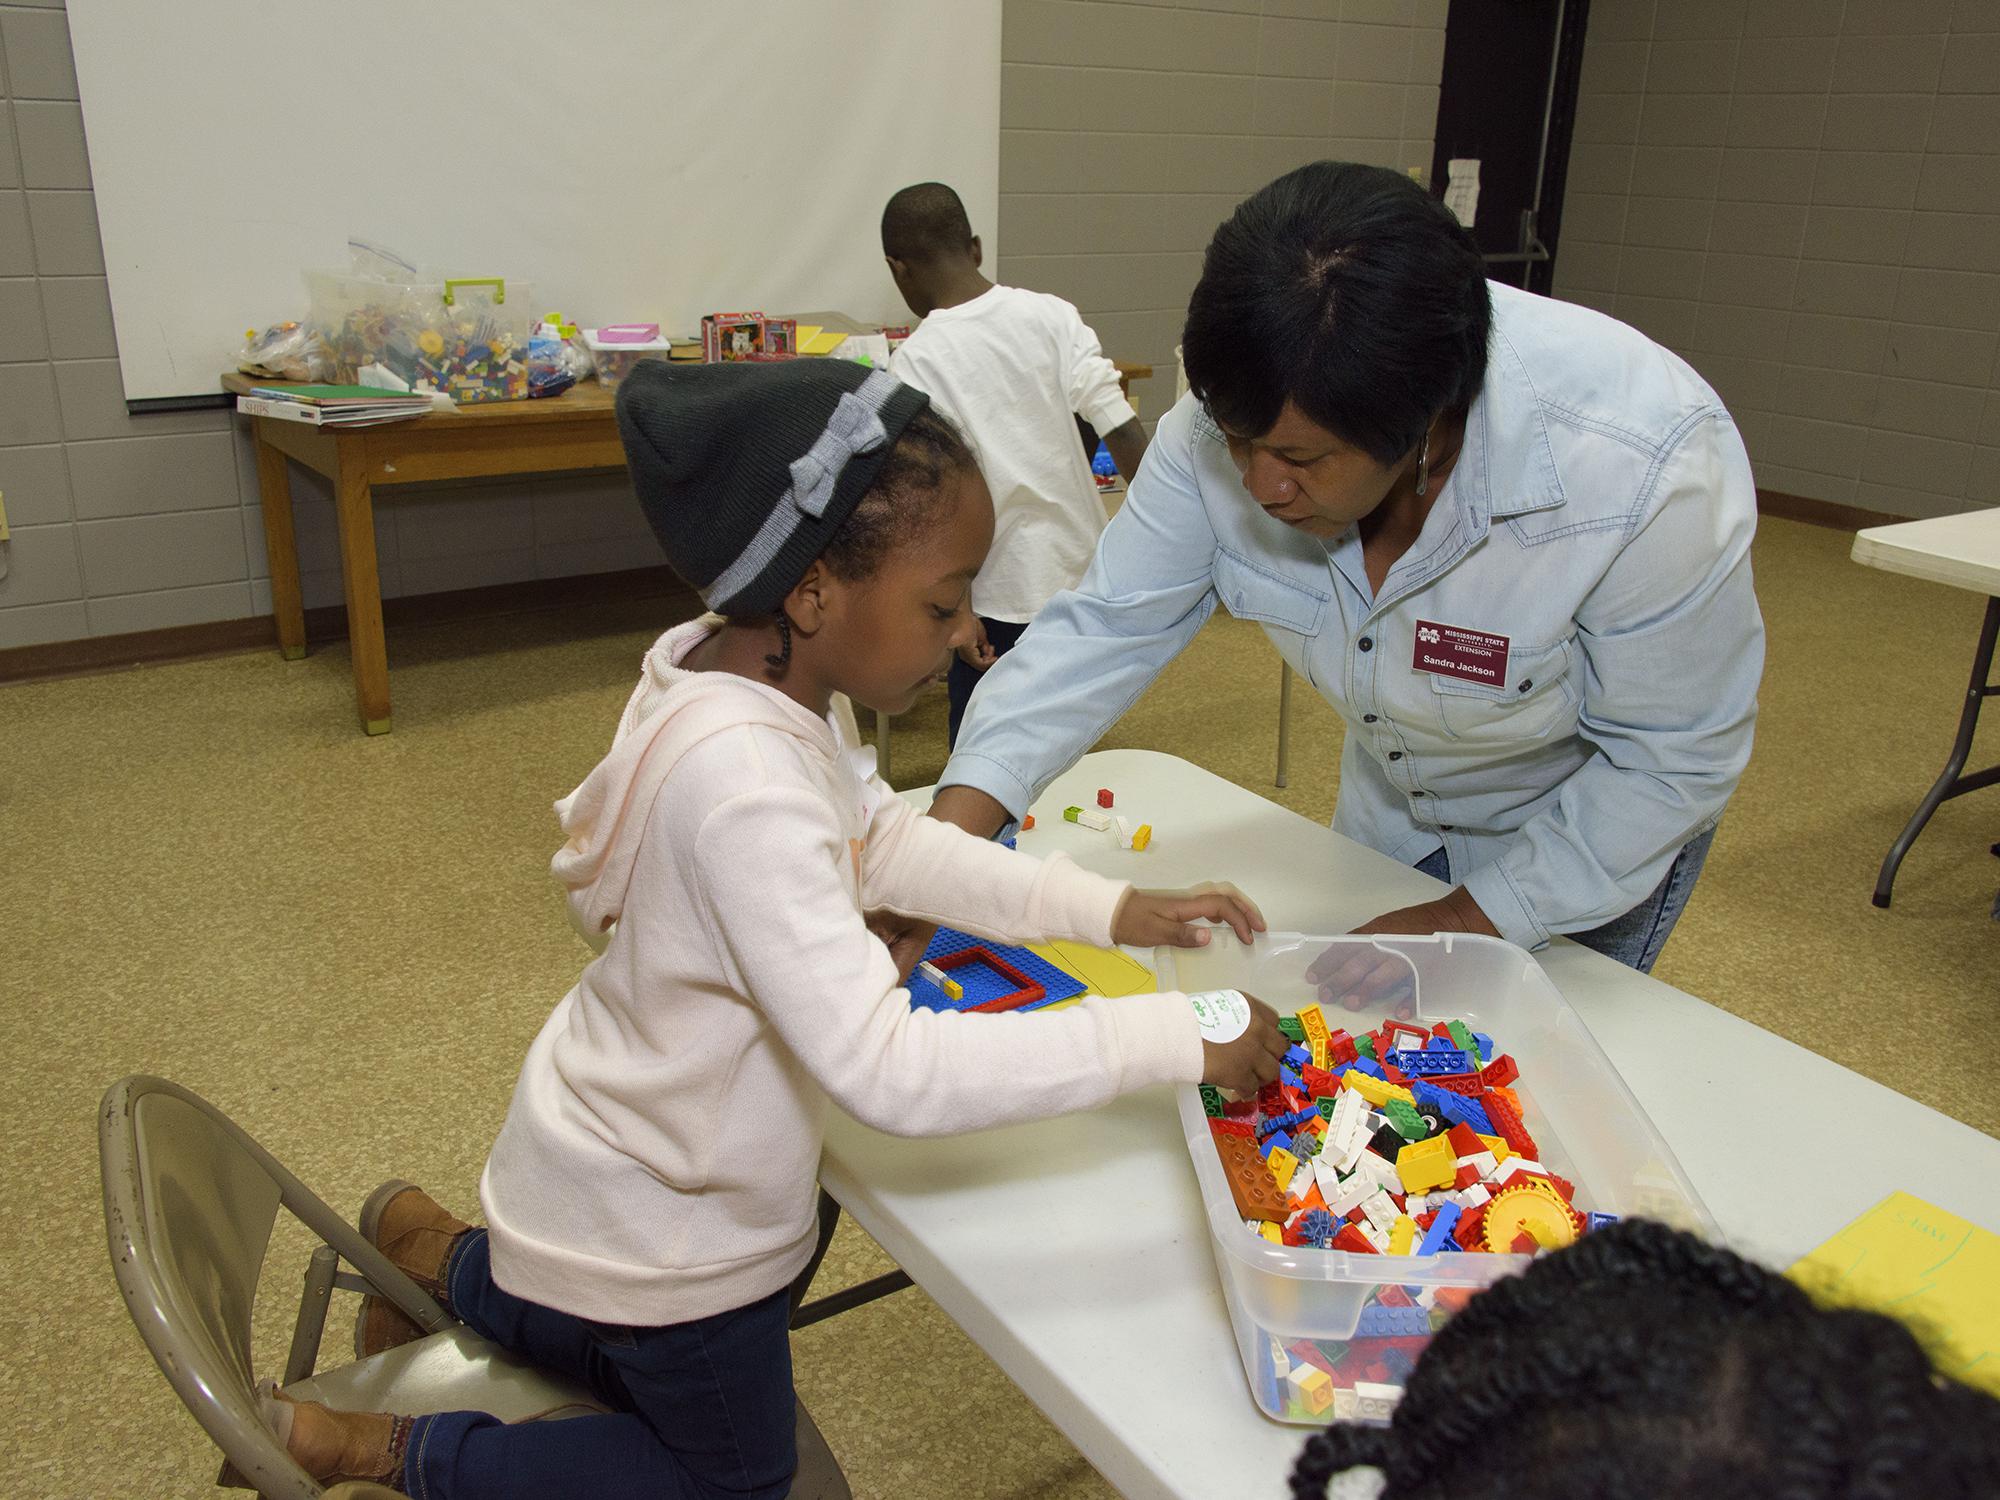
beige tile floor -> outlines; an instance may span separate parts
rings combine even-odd
[[[570,789],[604,748],[653,623],[627,606],[401,632],[393,637],[397,732],[373,741],[355,732],[344,650],[289,664],[264,653],[0,690],[0,1046],[9,1077],[0,1099],[0,1493],[27,1497],[204,1496],[215,1460],[132,1333],[105,1264],[92,1127],[98,1094],[124,1072],[161,1072],[213,1098],[343,1210],[386,1174],[412,1175],[466,1208],[525,1045],[583,962],[547,882],[553,799]],[[1981,605],[1969,595],[1853,567],[1844,535],[1773,520],[1763,526],[1756,561],[1772,639],[1757,753],[1661,977],[1989,1131],[2000,1134],[2000,926],[1986,917],[2000,878],[2000,790],[1948,804],[1907,864],[1892,912],[1867,904],[1876,864],[1948,747]],[[919,1291],[810,1329],[795,1342],[800,1385],[863,1497],[1106,1495],[1092,1469]],[[1218,619],[1106,741],[1172,750],[1317,818],[1331,811],[1339,725],[1323,703],[1299,696],[1290,790],[1271,788],[1277,664],[1255,629]],[[275,1242],[266,1281],[264,1363],[275,1367],[305,1245],[290,1231]],[[926,783],[942,765],[941,696],[898,724],[898,781]],[[879,1250],[850,1229],[837,1244],[823,1286],[862,1278],[887,1265]],[[2000,707],[1979,748],[2000,761]]]

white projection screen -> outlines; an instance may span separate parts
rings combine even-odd
[[[304,269],[343,265],[350,236],[385,244],[422,266],[528,284],[536,311],[559,310],[584,325],[640,320],[691,333],[703,312],[837,310],[872,320],[905,316],[879,255],[879,210],[896,187],[933,178],[957,187],[996,265],[1001,0],[338,0],[314,5],[255,0],[70,0],[69,16],[126,397],[134,402],[215,394],[248,329],[305,313]]]

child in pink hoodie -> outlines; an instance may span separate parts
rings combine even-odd
[[[803,361],[769,365],[640,365],[620,391],[617,412],[636,489],[671,561],[716,613],[669,631],[652,646],[607,757],[557,809],[567,838],[553,865],[576,923],[600,950],[533,1042],[480,1186],[487,1229],[470,1228],[409,1183],[387,1182],[364,1207],[362,1232],[477,1332],[596,1391],[605,1414],[510,1426],[481,1413],[355,1414],[274,1398],[269,1408],[295,1459],[318,1479],[369,1478],[420,1496],[783,1496],[796,1469],[787,1294],[816,1247],[816,1172],[828,1099],[877,1128],[910,1135],[955,1133],[1093,1107],[1149,1083],[1209,1081],[1244,1090],[1273,1079],[1285,1044],[1266,1006],[1233,1041],[1205,1041],[1184,994],[1098,999],[1052,1015],[976,1015],[913,1010],[890,955],[865,924],[872,909],[951,923],[986,938],[1199,945],[1217,920],[1248,941],[1262,917],[1231,888],[1146,892],[1083,871],[1060,854],[1038,861],[917,814],[875,776],[846,700],[900,713],[974,633],[968,592],[993,536],[992,505],[966,444],[921,394],[850,362]],[[358,1355],[418,1336],[387,1302],[369,1298],[356,1329]]]

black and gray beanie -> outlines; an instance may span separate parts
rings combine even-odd
[[[928,397],[881,372],[846,360],[804,359],[770,363],[677,364],[643,360],[628,374],[616,396],[616,414],[629,469],[640,503],[673,569],[715,611],[744,617],[774,612],[855,509],[910,420],[929,405]]]

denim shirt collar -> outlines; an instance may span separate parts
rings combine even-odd
[[[1529,372],[1507,331],[1512,316],[1506,299],[1496,295],[1487,367],[1482,387],[1468,414],[1464,451],[1454,475],[1466,478],[1462,501],[1471,514],[1473,536],[1483,534],[1490,520],[1553,508],[1566,503],[1542,404]]]

